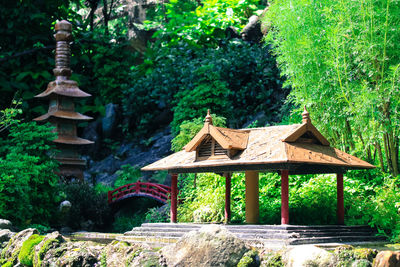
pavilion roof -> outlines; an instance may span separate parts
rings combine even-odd
[[[184,149],[142,168],[143,171],[167,170],[171,173],[204,172],[220,172],[253,170],[266,171],[278,171],[286,169],[292,174],[332,173],[343,172],[350,169],[364,169],[375,168],[375,166],[335,148],[331,147],[329,143],[312,124],[307,114],[303,113],[303,124],[298,124],[235,130],[215,127],[211,124],[206,122],[203,128]],[[225,133],[223,141],[226,148],[235,146],[231,144],[242,144],[235,147],[240,151],[232,157],[214,159],[196,160],[196,148],[208,133],[218,142],[219,132]],[[215,129],[218,133],[213,132],[204,128]]]

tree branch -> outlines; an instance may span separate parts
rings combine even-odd
[[[55,49],[55,45],[51,45],[47,46],[38,48],[35,48],[27,50],[13,54],[13,55],[2,58],[0,58],[0,62],[4,62],[9,60],[15,58],[23,56],[37,53],[41,51],[50,50]]]

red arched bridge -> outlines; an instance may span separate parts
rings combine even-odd
[[[133,197],[146,197],[154,199],[164,204],[165,204],[170,197],[171,187],[165,185],[153,183],[143,182],[137,181],[139,182],[127,184],[117,188],[111,191],[108,191],[108,204],[112,204],[125,199]]]

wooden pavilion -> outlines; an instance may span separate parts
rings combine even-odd
[[[208,172],[223,173],[226,180],[225,207],[225,219],[229,223],[231,215],[230,209],[231,203],[231,173],[245,171],[246,223],[255,224],[259,222],[259,172],[278,172],[281,176],[281,224],[289,224],[289,187],[288,178],[289,174],[312,174],[337,173],[337,224],[344,224],[343,174],[348,170],[355,169],[368,169],[376,167],[358,158],[332,147],[325,137],[318,131],[312,123],[305,107],[304,109],[302,123],[298,124],[236,130],[214,126],[209,111],[206,117],[204,127],[182,150],[142,168],[143,171],[167,170],[171,175],[171,222],[177,222],[177,181],[179,173],[191,173]]]

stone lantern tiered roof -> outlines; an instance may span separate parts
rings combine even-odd
[[[71,73],[70,64],[70,43],[72,40],[72,26],[69,22],[62,20],[55,25],[56,34],[54,35],[56,40],[55,67],[53,70],[56,79],[48,84],[47,89],[36,97],[41,98],[45,98],[49,100],[49,108],[47,113],[34,119],[36,121],[49,122],[54,126],[58,136],[54,141],[59,151],[55,158],[60,162],[60,166],[59,175],[64,178],[74,177],[83,180],[83,170],[86,164],[85,160],[81,159],[78,152],[78,146],[83,145],[92,144],[92,141],[77,137],[77,123],[81,121],[86,121],[93,118],[76,112],[74,101],[77,98],[82,98],[91,96],[91,95],[79,89],[76,81],[70,80]]]

